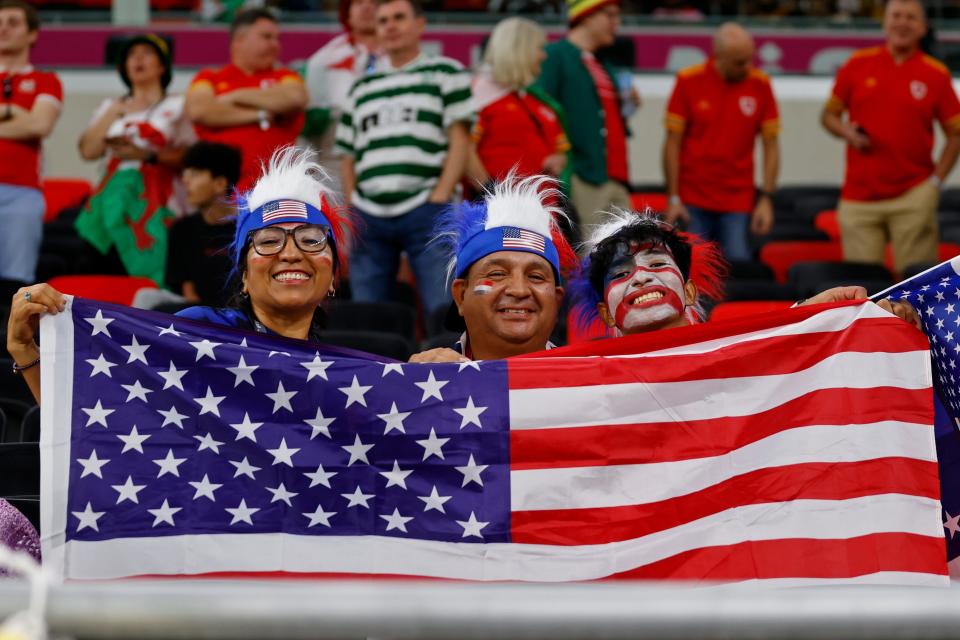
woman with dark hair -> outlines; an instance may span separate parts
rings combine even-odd
[[[80,155],[87,160],[106,159],[105,176],[76,223],[77,232],[100,253],[104,255],[115,246],[127,274],[148,277],[162,284],[166,252],[166,226],[168,219],[184,213],[182,190],[177,181],[180,160],[185,149],[196,137],[183,112],[184,96],[168,94],[167,89],[172,77],[172,61],[168,42],[153,34],[131,36],[124,44],[119,57],[118,72],[129,92],[122,97],[105,99],[78,141]]]
[[[287,147],[274,153],[266,172],[251,190],[240,198],[235,235],[231,248],[236,278],[236,295],[225,308],[199,306],[183,309],[177,316],[302,340],[319,341],[324,318],[321,304],[335,293],[336,278],[346,258],[350,220],[333,203],[323,170],[315,161],[313,152]],[[39,404],[40,400],[40,357],[36,339],[40,314],[57,313],[65,308],[65,296],[47,284],[39,283],[20,289],[13,297],[7,332],[7,348],[15,363],[14,370],[22,375]]]

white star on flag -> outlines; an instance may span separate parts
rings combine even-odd
[[[430,496],[418,496],[419,499],[425,502],[425,506],[424,511],[436,510],[442,513],[446,513],[443,505],[453,497],[451,496],[440,496],[435,485],[434,484]]]
[[[393,402],[389,413],[381,414],[377,414],[379,418],[385,422],[384,436],[393,430],[397,430],[405,434],[405,430],[403,424],[404,419],[411,415],[411,412],[399,412],[396,403]]]
[[[468,396],[468,400],[466,406],[462,408],[453,408],[454,411],[461,415],[462,419],[460,426],[460,430],[469,424],[473,424],[482,429],[482,426],[479,417],[488,407],[479,407],[475,406],[471,396]]]
[[[133,385],[122,385],[120,386],[129,392],[125,402],[129,402],[135,398],[143,400],[145,402],[149,402],[146,395],[154,391],[141,385],[140,381],[137,379]]]
[[[364,494],[361,490],[360,486],[358,485],[353,493],[345,493],[340,495],[349,500],[347,507],[360,506],[369,509],[368,501],[375,495],[373,494]]]
[[[205,474],[202,480],[198,482],[188,482],[196,491],[193,499],[196,500],[202,497],[206,497],[215,502],[214,492],[222,486],[222,484],[214,484],[209,481],[208,474]]]
[[[160,508],[156,509],[146,509],[150,514],[155,516],[155,518],[152,526],[155,527],[162,523],[166,523],[172,526],[175,526],[173,516],[183,508],[177,507],[171,507],[165,498]]]
[[[470,454],[468,464],[464,466],[460,466],[454,467],[463,475],[463,479],[461,487],[465,487],[469,482],[474,482],[482,487],[483,483],[481,478],[481,474],[490,465],[477,465],[474,460],[473,454]]]
[[[317,351],[313,360],[309,362],[301,362],[300,365],[308,370],[307,380],[308,382],[315,377],[319,377],[325,380],[329,380],[325,370],[334,363],[331,361],[323,361]]]
[[[235,377],[234,388],[238,387],[241,383],[245,382],[255,387],[256,386],[252,378],[252,373],[260,367],[256,365],[249,366],[245,363],[244,356],[241,354],[237,366],[233,367],[227,367],[227,370],[231,372]]]
[[[329,439],[331,436],[329,427],[335,420],[335,418],[325,418],[320,407],[318,407],[317,410],[316,417],[309,420],[303,420],[306,424],[312,427],[312,432],[310,436],[310,440],[313,440],[317,435],[322,434]]]
[[[85,528],[91,528],[95,531],[99,531],[97,520],[106,512],[96,512],[92,510],[91,503],[88,501],[84,511],[80,512],[72,512],[72,515],[79,519],[80,521],[77,527],[77,533]]]
[[[410,475],[414,470],[403,470],[399,467],[398,460],[395,460],[392,470],[379,473],[387,479],[386,489],[392,486],[399,486],[405,489],[407,489],[405,481],[406,477]]]
[[[188,417],[186,414],[181,414],[177,411],[175,406],[171,406],[170,410],[158,410],[156,411],[165,417],[161,427],[166,426],[169,424],[174,424],[179,428],[184,429],[183,420]]]
[[[116,410],[103,408],[100,400],[98,398],[96,405],[92,408],[80,408],[88,415],[88,419],[85,428],[97,423],[101,424],[106,428],[108,427],[106,419],[108,415],[114,412]]]
[[[331,526],[329,521],[332,516],[336,514],[336,511],[327,512],[323,509],[322,505],[318,504],[315,511],[312,513],[305,512],[302,514],[310,520],[308,527],[312,527],[317,524],[321,524],[329,528]]]
[[[148,364],[147,360],[145,356],[145,352],[151,345],[142,345],[136,340],[136,335],[131,335],[131,345],[121,345],[123,349],[129,353],[127,364],[131,364],[135,361],[139,361],[144,364]]]
[[[100,373],[101,373],[108,377],[112,377],[110,368],[117,365],[106,360],[102,353],[97,359],[88,359],[85,361],[93,367],[90,376],[91,378]]]
[[[225,396],[214,396],[211,388],[209,385],[206,394],[203,398],[193,398],[199,404],[201,408],[199,415],[203,415],[210,412],[220,418],[219,405],[225,398]]]
[[[264,394],[269,398],[273,400],[274,404],[272,413],[276,414],[278,410],[282,408],[288,411],[293,411],[290,399],[299,392],[295,391],[285,391],[281,380],[280,381],[276,392]]]
[[[234,478],[244,475],[251,479],[255,479],[254,474],[257,470],[258,472],[262,468],[251,465],[248,461],[248,458],[245,456],[240,462],[229,460],[227,461],[236,468]]]
[[[433,427],[431,429],[428,438],[416,440],[416,443],[425,448],[424,449],[423,461],[425,461],[432,455],[436,455],[439,459],[444,459],[442,448],[451,438],[438,438]]]
[[[319,484],[326,486],[328,488],[332,488],[329,479],[337,475],[338,472],[326,472],[324,469],[322,464],[320,464],[315,472],[311,473],[304,473],[304,476],[311,480],[309,487],[311,488]]]
[[[352,466],[353,462],[360,461],[369,464],[366,453],[373,448],[374,444],[367,445],[363,444],[358,435],[355,434],[355,440],[353,445],[343,446],[341,447],[351,455],[347,466]]]
[[[242,522],[252,525],[252,521],[251,516],[260,510],[259,508],[251,508],[246,506],[245,499],[241,499],[240,504],[234,508],[225,508],[225,510],[233,516],[230,525],[233,525]]]
[[[98,459],[95,448],[87,459],[77,458],[76,460],[83,468],[83,470],[80,477],[83,478],[89,475],[94,475],[99,478],[103,479],[101,468],[111,460],[107,459]]]
[[[249,416],[245,411],[242,423],[232,424],[228,425],[237,430],[237,435],[235,440],[246,438],[256,443],[255,431],[264,424],[260,422],[255,423],[250,420]]]
[[[133,425],[129,434],[125,435],[117,434],[117,438],[124,442],[124,446],[120,454],[122,454],[130,450],[135,450],[142,454],[144,453],[142,446],[142,443],[152,436],[145,434],[141,435],[137,430],[137,426]]]
[[[388,516],[386,515],[380,515],[379,517],[387,522],[386,531],[390,531],[394,529],[398,529],[407,534],[406,523],[414,519],[411,517],[405,517],[400,514],[398,508],[395,508],[392,514]]]
[[[92,327],[91,337],[95,336],[101,333],[105,334],[108,337],[112,337],[106,326],[115,321],[111,318],[104,318],[100,309],[95,313],[95,317],[83,319],[91,323]]]
[[[347,395],[345,409],[356,403],[360,404],[365,407],[367,406],[364,394],[370,390],[373,386],[363,386],[359,384],[357,376],[353,376],[352,384],[348,387],[339,387],[340,391]]]
[[[126,482],[121,485],[111,485],[119,494],[117,498],[116,504],[119,504],[125,500],[128,500],[134,503],[139,503],[138,496],[139,491],[143,489],[146,485],[137,485],[133,483],[132,476],[128,476]]]
[[[290,499],[298,495],[298,493],[288,491],[285,487],[284,483],[281,482],[277,488],[266,487],[267,491],[271,492],[273,496],[271,500],[271,504],[274,502],[281,501],[285,502],[288,506],[292,506]]]
[[[199,443],[197,451],[202,451],[208,449],[213,451],[214,453],[219,454],[219,446],[225,443],[215,440],[209,432],[202,436],[198,435],[193,436]]]
[[[450,382],[448,381],[437,381],[432,370],[431,372],[430,370],[427,381],[413,383],[418,387],[421,388],[423,392],[421,403],[432,397],[443,402],[443,398],[440,390]]]
[[[161,337],[164,335],[170,334],[177,337],[181,337],[181,333],[175,329],[173,324],[171,323],[168,327],[164,328],[159,326],[156,328],[160,329],[159,336]]]
[[[292,459],[293,455],[300,451],[300,448],[290,448],[286,446],[285,438],[282,438],[279,447],[275,449],[267,449],[267,452],[273,456],[274,460],[272,466],[280,464],[284,464],[288,466],[294,467]]]
[[[162,377],[165,381],[163,388],[163,390],[172,387],[177,387],[183,392],[184,388],[181,380],[188,370],[177,370],[171,360],[167,371],[157,371],[158,375]]]
[[[159,466],[159,471],[157,477],[157,479],[169,473],[179,478],[179,472],[178,468],[187,458],[176,458],[173,454],[172,449],[168,449],[168,452],[165,458],[152,460],[153,462]]]
[[[215,361],[216,357],[214,354],[214,349],[222,345],[222,343],[213,342],[205,338],[204,340],[188,343],[196,349],[196,361],[198,361],[205,356]]]
[[[469,519],[466,521],[457,521],[458,524],[465,529],[461,537],[468,537],[475,536],[481,538],[483,538],[481,530],[489,524],[488,522],[482,522],[477,520],[473,511],[471,511]]]
[[[382,377],[386,377],[388,373],[394,372],[399,373],[401,376],[405,374],[402,367],[402,363],[383,363],[383,370]]]

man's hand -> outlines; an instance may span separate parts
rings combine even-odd
[[[772,230],[774,219],[774,215],[772,203],[770,197],[761,197],[758,201],[752,215],[750,225],[750,229],[753,234],[759,236],[767,235]]]
[[[919,316],[913,306],[906,302],[902,301],[895,301],[888,299],[884,299],[877,303],[879,307],[905,321],[922,331],[922,327]]]
[[[107,140],[107,144],[112,154],[116,157],[122,160],[143,160],[150,156],[150,152],[135,145],[125,138],[113,138]]]
[[[685,205],[680,200],[675,200],[669,204],[664,217],[666,222],[675,225],[677,225],[682,222],[684,224],[688,223],[690,219],[690,215]]]
[[[857,122],[848,122],[843,123],[843,138],[852,146],[859,151],[869,151],[871,145],[870,138],[862,131]]]
[[[469,359],[452,349],[448,348],[437,348],[411,355],[409,363],[423,363],[454,362],[461,363],[470,361]]]
[[[847,301],[850,300],[861,300],[867,298],[867,292],[865,288],[861,286],[841,286],[826,290],[800,302],[797,306],[804,306],[816,304]]]

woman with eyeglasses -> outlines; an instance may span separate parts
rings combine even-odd
[[[230,248],[234,261],[236,295],[226,308],[190,307],[176,314],[181,317],[303,340],[320,341],[324,318],[321,304],[334,294],[336,279],[347,252],[346,236],[351,226],[347,214],[333,205],[331,192],[325,181],[326,176],[311,151],[287,147],[275,153],[266,172],[251,190],[240,199],[234,240]],[[45,312],[56,313],[64,309],[64,296],[47,284],[41,283],[20,289],[13,297],[7,335],[7,348],[14,360],[16,372],[22,374],[39,404],[40,398],[40,370],[39,349],[35,339],[40,315]]]

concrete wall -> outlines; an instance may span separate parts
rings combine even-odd
[[[781,138],[782,162],[780,185],[818,183],[839,185],[843,176],[843,146],[823,131],[819,124],[819,113],[830,91],[833,79],[824,77],[776,77],[773,82],[780,106],[783,131]],[[105,97],[122,95],[124,88],[116,74],[111,71],[61,71],[65,95],[64,111],[52,135],[45,143],[45,171],[48,176],[80,176],[96,181],[100,174],[98,163],[88,163],[81,160],[76,150],[76,141],[95,109]],[[631,179],[636,183],[661,183],[662,179],[660,160],[663,135],[662,121],[665,104],[673,85],[673,77],[668,75],[637,75],[635,81],[643,100],[643,108],[631,117],[630,125],[634,135],[630,142]],[[193,75],[193,71],[180,69],[175,74],[171,90],[183,92]],[[960,185],[960,171],[955,171],[948,182],[955,186]]]

